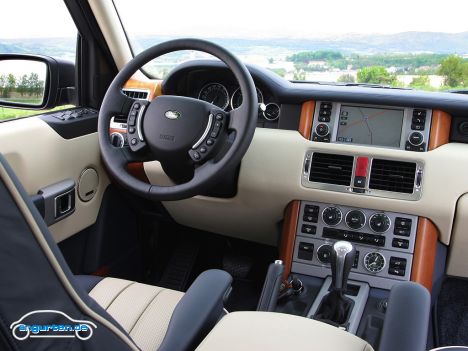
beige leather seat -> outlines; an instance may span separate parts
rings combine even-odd
[[[198,347],[196,351],[237,351],[241,350],[246,351],[252,350],[259,351],[263,350],[274,351],[294,350],[359,351],[373,351],[372,347],[365,341],[347,332],[321,322],[302,317],[278,313],[266,312],[236,312],[225,315]]]
[[[171,317],[176,306],[184,295],[182,292],[177,291],[116,278],[103,278],[88,294],[116,320],[142,350],[157,350],[161,344],[167,331]]]

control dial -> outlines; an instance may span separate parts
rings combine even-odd
[[[409,143],[414,146],[418,146],[422,144],[424,140],[424,139],[423,135],[419,132],[414,132],[412,133],[411,133],[408,139]]]
[[[377,252],[370,252],[365,255],[364,260],[364,267],[370,272],[374,273],[378,273],[382,271],[385,267],[386,263],[385,258],[381,253]]]
[[[366,217],[364,213],[362,211],[358,210],[352,210],[347,213],[345,218],[345,222],[347,226],[351,229],[356,230],[360,229],[365,226],[366,221]]]
[[[327,125],[322,123],[317,125],[315,130],[317,135],[323,137],[329,134],[329,129]]]
[[[322,213],[322,218],[325,223],[326,224],[330,226],[335,226],[339,224],[341,222],[342,218],[342,213],[340,209],[336,207],[326,207]]]
[[[319,247],[317,251],[317,257],[320,262],[325,264],[329,264],[331,260],[332,250],[333,250],[332,246],[328,244],[324,244]]]
[[[372,230],[377,233],[384,233],[390,228],[391,222],[389,218],[386,214],[382,213],[376,213],[371,216],[369,221],[369,225]]]

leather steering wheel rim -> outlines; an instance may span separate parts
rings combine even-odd
[[[177,39],[158,44],[142,52],[125,65],[111,83],[104,97],[100,110],[98,120],[98,129],[99,145],[103,162],[112,178],[125,188],[138,195],[151,200],[178,200],[192,197],[201,193],[220,180],[227,173],[239,165],[253,138],[257,122],[258,106],[256,90],[253,80],[246,66],[230,52],[219,45],[201,39]],[[122,89],[124,85],[136,71],[152,60],[162,55],[181,50],[192,50],[204,52],[212,55],[223,61],[233,74],[239,85],[243,97],[243,101],[240,107],[229,112],[224,112],[224,125],[226,133],[230,132],[236,136],[229,148],[224,148],[223,154],[219,158],[213,157],[202,163],[194,165],[194,174],[192,179],[184,183],[168,186],[149,184],[131,175],[126,168],[129,162],[144,162],[154,160],[138,152],[132,151],[130,147],[116,148],[110,143],[109,128],[111,118],[116,115],[128,115],[136,101],[123,94]],[[160,106],[164,101],[166,107],[172,101],[184,105],[198,107],[197,102],[191,98],[168,96],[160,101]],[[200,107],[211,111],[212,117],[217,113],[223,114],[213,105],[200,101]],[[157,118],[164,119],[160,115],[161,107],[155,107]],[[153,102],[158,101],[157,96],[147,107],[148,112],[152,106]],[[151,144],[154,140],[147,138],[147,142]],[[165,120],[161,123],[170,123]],[[150,116],[144,116],[149,120]]]

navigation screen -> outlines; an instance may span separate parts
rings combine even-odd
[[[369,108],[365,107],[342,105],[339,118],[339,122],[336,141],[340,142],[391,147],[399,147],[400,143],[404,113],[404,110],[394,109]]]

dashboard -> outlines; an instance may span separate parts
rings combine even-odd
[[[448,246],[452,241],[468,242],[462,231],[468,215],[462,212],[468,190],[467,166],[468,162],[468,97],[461,94],[290,82],[263,68],[248,66],[263,102],[277,104],[281,112],[276,120],[270,122],[259,110],[257,129],[251,145],[231,180],[234,190],[225,196],[203,195],[180,201],[162,203],[174,220],[186,226],[276,246],[281,237],[280,249],[290,253],[281,256],[290,260],[290,271],[318,274],[323,271],[322,247],[345,235],[351,237],[362,234],[363,240],[377,239],[376,234],[386,238],[384,247],[360,241],[361,258],[354,271],[375,286],[388,287],[393,281],[413,279],[412,271],[424,265],[428,258],[421,259],[419,239],[433,239]],[[228,110],[240,103],[235,78],[221,62],[200,60],[187,62],[176,67],[161,85],[162,93],[200,98],[223,106]],[[340,209],[343,221],[335,227],[328,225],[319,217],[318,222],[308,222],[301,216],[307,205],[318,206],[320,212],[330,207]],[[171,184],[158,162],[146,162],[143,171],[150,182],[156,184]],[[375,213],[390,219],[390,227],[387,233],[375,233],[370,220],[376,218]],[[364,227],[359,230],[350,229],[346,221],[348,212],[364,214]],[[464,271],[463,252],[450,255],[448,272]],[[399,237],[396,222],[403,223],[401,219],[411,220],[410,237]],[[395,262],[406,262],[407,270],[400,271]],[[290,207],[296,207],[296,213],[288,217]],[[372,272],[372,262],[379,266],[378,272]],[[401,249],[395,247],[393,242],[406,246]],[[435,252],[436,243],[427,252]],[[285,233],[285,226],[289,226],[290,235]],[[363,216],[353,216],[357,221]]]

